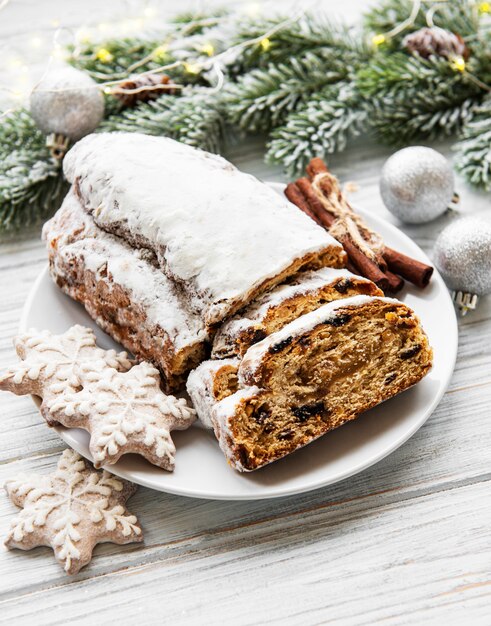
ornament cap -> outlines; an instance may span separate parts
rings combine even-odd
[[[458,310],[461,316],[465,316],[469,310],[473,310],[477,307],[479,299],[478,295],[467,292],[459,291],[452,291],[451,293],[452,299]]]
[[[46,139],[46,145],[48,148],[54,161],[60,163],[64,157],[68,149],[69,143],[69,138],[60,133],[50,133]]]

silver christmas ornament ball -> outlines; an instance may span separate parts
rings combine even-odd
[[[454,179],[452,169],[446,158],[434,149],[422,146],[413,146],[400,150],[392,155],[383,166],[380,182],[380,192],[385,205],[390,212],[404,222],[416,224],[428,222],[438,217],[446,211],[454,195]]]
[[[434,251],[434,262],[448,286],[454,293],[454,299],[463,314],[469,309],[475,308],[479,296],[483,296],[491,293],[491,221],[478,216],[469,216],[457,220],[445,228],[436,240]]]
[[[33,91],[30,98],[30,112],[38,127],[47,134],[53,133],[61,135],[75,141],[92,132],[101,122],[104,112],[104,101],[103,96],[96,82],[85,73],[67,65],[60,65],[50,70]]]

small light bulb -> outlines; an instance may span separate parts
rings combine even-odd
[[[466,63],[463,57],[461,56],[456,56],[451,59],[450,66],[456,71],[460,72],[464,72],[466,68]]]
[[[155,7],[146,7],[143,12],[143,15],[147,18],[151,18],[156,16],[157,15],[157,11]]]
[[[61,22],[60,21],[59,19],[52,19],[50,23],[53,28],[57,28],[59,27]]]
[[[254,2],[249,4],[245,6],[245,11],[249,16],[253,17],[257,16],[260,12],[261,7],[259,3],[258,2]]]
[[[112,61],[114,57],[113,56],[110,51],[105,48],[100,48],[97,52],[95,57],[103,63],[108,63]]]
[[[261,49],[265,52],[269,50],[272,44],[271,45],[271,40],[268,38],[262,38],[260,42]]]
[[[14,57],[10,57],[12,58],[8,59],[7,64],[10,69],[18,69],[22,66],[22,62],[21,59]]]
[[[210,43],[206,43],[208,44],[203,45],[201,49],[201,52],[206,55],[211,57],[214,53],[214,46]]]
[[[58,60],[61,60],[65,58],[65,53],[63,49],[60,45],[56,45],[53,50],[52,53],[52,57]]]
[[[161,45],[154,49],[154,50],[152,54],[152,58],[155,60],[162,60],[164,59],[166,55],[168,50],[168,46],[164,45]]]
[[[378,34],[373,36],[372,41],[373,45],[378,46],[379,46],[386,42],[386,39],[385,35],[381,34]]]
[[[478,5],[478,9],[481,14],[487,14],[491,13],[491,3],[489,2],[482,2]]]
[[[30,42],[31,47],[36,48],[40,48],[43,42],[43,39],[40,37],[36,36],[31,39]]]
[[[108,24],[104,23],[99,23],[97,27],[98,29],[101,33],[106,32],[107,32],[108,28]]]
[[[79,42],[84,43],[86,44],[90,42],[90,36],[91,34],[89,30],[83,28],[78,30],[76,34],[76,38]]]
[[[201,66],[200,65],[196,63],[192,63],[184,62],[183,66],[186,72],[190,74],[199,74],[201,70]]]

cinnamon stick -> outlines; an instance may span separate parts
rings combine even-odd
[[[308,191],[308,194],[313,196],[324,212],[326,212],[331,216],[334,222],[335,218],[329,211],[320,201],[314,191],[311,182],[306,178],[301,179],[297,180],[297,184],[306,196]],[[319,173],[328,173],[327,165],[319,158],[317,157],[312,159],[307,167],[307,171],[312,178]],[[341,190],[336,186],[334,190],[328,178],[325,179],[320,181],[320,188],[326,197],[329,197],[334,191],[341,200],[342,194]],[[385,273],[387,266],[384,259],[381,257],[377,263],[383,273]]]
[[[297,205],[300,209],[309,215],[313,214],[316,221],[328,231],[335,219],[323,206],[316,196],[316,202],[310,203],[304,192],[305,189],[307,194],[311,199],[315,195],[313,191],[310,194],[311,184],[307,179],[299,179],[296,183],[292,183],[286,187],[285,193],[290,201]],[[387,278],[380,268],[353,244],[348,236],[344,236],[340,240],[351,262],[363,276],[367,277],[378,285],[380,289],[384,290],[388,288],[389,282]],[[299,189],[302,184],[302,190]]]
[[[385,274],[389,282],[389,285],[387,291],[391,293],[391,294],[395,294],[399,292],[403,288],[405,283],[403,279],[390,271],[391,270],[385,270]]]
[[[389,247],[385,247],[383,255],[391,272],[396,273],[417,286],[422,288],[427,286],[433,273],[433,268]]]
[[[328,168],[322,159],[318,157],[314,157],[309,163],[306,168],[307,175],[312,179],[319,173],[324,173],[328,172]]]
[[[389,287],[389,280],[382,270],[352,243],[348,236],[343,236],[340,240],[351,262],[359,271],[361,275],[373,281],[384,293]]]
[[[329,220],[330,222],[329,226],[333,224],[336,218],[330,213],[329,213],[318,198],[312,186],[311,182],[306,178],[304,177],[297,180],[296,183],[297,186],[303,194],[308,203],[312,210],[316,215],[325,214],[327,213],[326,220]]]
[[[387,267],[389,271],[389,281],[394,294],[394,289],[400,289],[398,278],[393,276],[396,274],[422,288],[428,285],[433,272],[433,268],[397,251],[390,248],[386,247],[383,254],[383,258],[380,266],[383,271],[387,273]],[[306,168],[308,175],[312,178],[321,173],[328,173],[328,168],[322,159],[316,157],[311,160]],[[327,176],[325,179],[320,181],[320,188],[326,195],[330,195],[334,191]]]
[[[308,203],[303,194],[298,187],[296,183],[289,183],[286,188],[284,193],[289,200],[299,208],[319,225],[323,227],[323,225],[311,209]]]
[[[348,258],[347,262],[346,263],[346,269],[352,273],[357,275],[361,276],[361,274],[359,271],[352,263]]]
[[[306,171],[310,179],[312,180],[319,174],[330,173],[322,158],[316,157],[311,160],[307,166]],[[333,187],[328,177],[320,178],[319,187],[326,197],[328,197],[333,193]],[[335,190],[337,196],[341,201],[342,195],[341,189],[339,187]]]

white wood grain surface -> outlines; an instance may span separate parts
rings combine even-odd
[[[477,311],[460,321],[459,358],[449,390],[427,424],[399,450],[370,469],[339,484],[301,496],[250,503],[195,500],[140,489],[129,503],[145,528],[145,544],[120,547],[107,544],[96,548],[92,563],[74,578],[67,578],[46,547],[25,553],[0,548],[0,624],[135,624],[268,624],[303,625],[310,624],[491,624],[490,460],[491,456],[491,300],[485,298]],[[43,66],[43,56],[28,47],[31,37],[40,33],[49,38],[55,19],[67,26],[95,23],[142,10],[138,3],[45,0],[14,0],[0,15],[0,49],[27,57],[35,74]],[[0,395],[0,482],[20,471],[51,471],[64,444],[57,435],[46,427],[30,399]],[[0,361],[2,369],[15,360],[12,342],[26,295],[46,260],[37,230],[20,239],[0,242]],[[331,166],[343,181],[355,181],[360,189],[351,199],[391,220],[378,195],[378,175],[389,150],[363,139],[344,154],[331,159]],[[280,170],[262,163],[263,143],[258,139],[233,148],[228,155],[238,166],[265,179],[283,180]],[[402,228],[430,254],[435,237],[452,216],[447,216],[429,225]],[[465,213],[487,211],[491,220],[490,198],[457,183]],[[324,2],[326,10],[335,9],[354,19],[365,4],[359,0],[344,3]],[[5,535],[15,507],[0,494],[0,535]],[[187,2],[157,4],[161,13],[191,5]],[[9,75],[7,66],[0,70],[0,83]],[[436,146],[450,156],[449,146]]]

